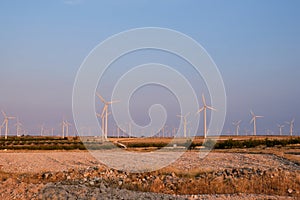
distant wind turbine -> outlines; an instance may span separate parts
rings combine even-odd
[[[105,129],[104,125],[105,123],[104,114],[102,111],[102,115],[97,113],[96,112],[96,116],[101,118],[101,131],[102,135],[101,133],[102,142],[104,140],[105,136]]]
[[[5,138],[6,140],[9,133],[9,129],[8,124],[9,124],[9,120],[11,120],[15,119],[15,117],[11,117],[7,116],[5,112],[2,110],[2,113],[4,117],[4,120],[2,126],[5,125]]]
[[[22,123],[20,123],[18,116],[17,118],[17,123],[15,124],[17,133],[17,137],[21,136],[20,135]],[[1,134],[0,133],[0,135],[1,135]]]
[[[113,101],[107,102],[100,94],[96,93],[96,94],[101,101],[104,105],[101,116],[104,115],[105,115],[105,125],[104,132],[105,140],[107,140],[108,132],[108,106],[114,103],[118,102],[120,101]]]
[[[167,126],[166,124],[164,127],[163,125],[162,132],[162,137],[163,137],[167,136],[165,134],[166,130],[165,130]]]
[[[289,122],[285,122],[290,125],[290,136],[294,135],[293,134],[294,123],[295,119],[293,119]]]
[[[184,138],[188,137],[187,136],[187,116],[191,113],[187,113],[187,114],[183,116],[181,115],[177,115],[177,117],[183,118],[184,132]]]
[[[236,128],[235,132],[237,137],[239,134],[240,126],[241,120],[238,121],[235,121],[232,123]]]
[[[40,132],[40,136],[43,136],[44,134],[44,122],[41,126]]]
[[[250,122],[251,123],[253,123],[253,135],[257,136],[255,135],[257,135],[256,129],[257,131],[256,127],[257,129],[256,124],[256,120],[257,118],[261,118],[264,116],[259,116],[255,115],[251,110],[250,112],[252,116],[252,118]]]
[[[282,134],[282,128],[284,128],[284,125],[277,124],[277,125],[279,129],[280,137]]]
[[[207,105],[206,102],[204,95],[203,93],[202,95],[203,107],[199,109],[197,113],[199,113],[203,111],[204,117],[204,138],[206,138],[207,134],[207,127],[206,120],[207,122],[206,115],[206,111],[207,109],[211,110],[216,111],[216,109],[212,107]]]
[[[65,119],[64,123],[66,130],[66,137],[70,136],[69,135],[69,127],[73,124],[70,123],[66,120]]]

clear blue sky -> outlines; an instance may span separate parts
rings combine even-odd
[[[300,135],[300,91],[299,87],[300,69],[300,1],[296,0],[236,0],[182,1],[170,0],[160,1],[150,0],[114,1],[65,0],[42,1],[34,0],[21,1],[13,0],[1,0],[0,8],[0,109],[4,109],[9,114],[20,117],[25,127],[29,128],[30,132],[38,132],[38,126],[44,122],[48,127],[57,126],[63,116],[71,120],[72,87],[76,73],[82,61],[97,44],[113,34],[132,28],[150,26],[170,28],[184,33],[192,37],[204,47],[215,61],[223,77],[226,89],[228,101],[228,111],[224,132],[233,128],[231,124],[232,120],[242,119],[241,129],[252,129],[249,123],[250,119],[249,109],[266,117],[258,122],[259,130],[270,129],[278,133],[277,123],[282,123],[295,117],[295,129]],[[285,126],[285,132],[289,131]]]

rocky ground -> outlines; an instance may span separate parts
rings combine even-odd
[[[101,163],[87,152],[83,151],[16,152],[8,151],[0,153],[0,179],[0,199],[295,199],[299,198],[300,186],[300,167],[285,159],[273,155],[263,154],[219,153],[213,152],[203,159],[199,158],[198,152],[187,152],[178,160],[166,168],[156,172],[132,173],[111,169]]]

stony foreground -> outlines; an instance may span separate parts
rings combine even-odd
[[[300,167],[291,162],[273,155],[263,154],[217,153],[211,153],[204,159],[200,160],[197,152],[187,152],[177,161],[168,167],[155,172],[133,173],[110,169],[91,156],[88,152],[79,151],[75,152],[6,152],[0,153],[1,178],[0,187],[0,199],[295,199],[299,198],[300,186]],[[219,193],[214,195],[205,195],[205,194]]]

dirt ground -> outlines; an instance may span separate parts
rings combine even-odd
[[[107,167],[94,157],[87,151],[2,151],[0,154],[0,171],[2,174],[2,180],[0,184],[0,199],[64,199],[66,194],[73,196],[75,199],[133,199],[197,199],[293,199],[298,198],[288,195],[283,197],[254,194],[214,195],[199,195],[179,196],[167,194],[160,194],[144,193],[115,188],[110,188],[109,184],[104,185],[98,181],[100,186],[96,189],[92,187],[98,182],[93,179],[88,179],[79,173],[78,178],[72,182],[68,182],[68,184],[63,184],[63,180],[73,179],[72,174],[69,172],[73,170],[84,173],[91,167],[95,167],[107,170]],[[170,170],[188,172],[195,170],[206,172],[239,169],[257,169],[264,171],[276,169],[290,173],[299,174],[300,167],[286,159],[274,155],[266,154],[233,153],[215,152],[211,152],[204,159],[199,158],[199,152],[195,151],[189,151],[167,168]],[[66,173],[65,178],[57,178],[57,181],[45,181],[45,171],[52,176],[56,176],[59,172]],[[72,193],[76,187],[81,194]],[[288,193],[300,192],[293,188]],[[29,177],[36,177],[29,181],[24,181]],[[107,155],[103,156],[110,156],[111,152],[107,150]],[[26,179],[24,174],[29,174]],[[84,182],[76,182],[79,179]],[[167,182],[161,182],[164,184],[170,184]],[[83,195],[81,198],[77,196]],[[157,157],[152,158],[157,160]]]

